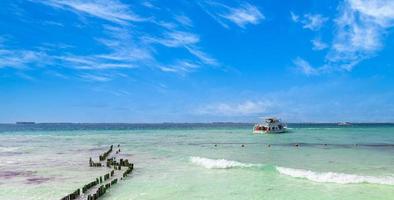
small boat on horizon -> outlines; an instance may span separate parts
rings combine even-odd
[[[15,123],[18,125],[34,125],[35,123],[36,122],[24,121],[19,121]]]
[[[270,117],[265,119],[264,123],[259,123],[254,125],[253,129],[253,133],[257,134],[264,133],[268,134],[271,133],[283,133],[287,131],[287,124],[278,119],[274,117]]]
[[[338,122],[338,124],[336,125],[341,126],[348,126],[353,125],[349,122]]]

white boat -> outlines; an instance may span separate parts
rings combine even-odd
[[[272,117],[268,118],[266,118],[264,123],[255,124],[253,128],[253,133],[257,134],[262,133],[267,133],[265,134],[272,133],[282,133],[287,131],[287,124],[276,118]]]
[[[349,122],[340,122],[339,121],[338,126],[350,126],[353,125]]]

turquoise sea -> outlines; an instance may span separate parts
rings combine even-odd
[[[357,124],[350,126],[338,126],[334,124],[289,124],[290,131],[284,134],[270,135],[252,135],[252,124],[231,124],[217,123],[215,124],[70,124],[0,125],[0,200],[57,200],[106,172],[106,168],[89,168],[88,163],[89,157],[95,158],[112,144],[120,144],[122,154],[135,164],[135,170],[127,179],[122,181],[103,196],[104,200],[203,199],[266,199],[273,200],[354,199],[361,200],[365,199],[394,200],[394,124]]]

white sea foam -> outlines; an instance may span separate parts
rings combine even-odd
[[[235,161],[228,160],[222,159],[212,159],[200,157],[191,157],[190,160],[193,163],[209,169],[226,169],[238,167],[240,168],[251,167],[255,167],[260,166],[259,164],[255,164],[243,163]]]
[[[14,152],[18,150],[20,148],[16,147],[0,147],[0,152]]]
[[[380,177],[370,176],[366,176],[350,174],[330,172],[316,172],[308,170],[299,169],[295,169],[282,167],[276,167],[276,169],[280,174],[287,175],[292,177],[301,178],[307,179],[315,182],[319,182],[334,183],[345,184],[366,183],[377,184],[390,185],[394,185],[394,177],[390,176]]]
[[[7,161],[3,162],[0,162],[0,166],[10,166],[17,163],[16,161]]]

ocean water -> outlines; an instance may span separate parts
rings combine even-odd
[[[58,199],[107,172],[105,168],[89,168],[88,163],[89,157],[96,158],[112,144],[121,144],[122,155],[135,164],[135,169],[130,177],[118,184],[102,197],[107,200],[191,199],[268,199],[273,200],[296,199],[355,199],[360,200],[367,199],[394,200],[394,125],[386,124],[359,124],[351,126],[341,127],[331,124],[289,124],[290,132],[285,134],[271,135],[255,135],[251,133],[252,124],[158,124],[154,125],[140,124],[57,124],[11,125],[2,124],[0,128],[0,200],[43,200]]]

